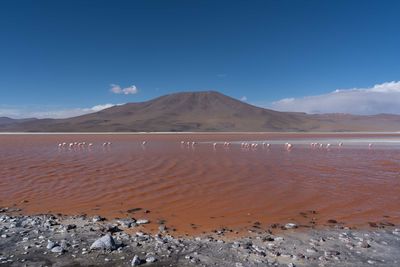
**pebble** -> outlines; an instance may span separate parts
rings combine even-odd
[[[362,241],[364,242],[359,242],[358,245],[362,248],[367,248],[371,247],[369,243],[366,241]]]
[[[325,251],[324,253],[325,257],[331,257],[335,256],[340,255],[340,252],[338,251]]]
[[[131,219],[121,219],[117,221],[121,226],[125,228],[129,228],[133,226],[135,224],[135,220]]]
[[[149,222],[149,220],[145,219],[138,219],[136,222],[137,225],[146,224],[150,223]]]
[[[56,244],[54,244],[56,243],[50,240],[49,239],[46,247],[46,248],[50,250],[54,247],[55,247]]]
[[[287,229],[293,229],[298,227],[297,224],[293,223],[287,223],[287,225],[286,223],[284,227]]]
[[[103,221],[106,219],[104,217],[98,216],[94,216],[92,219],[93,222],[98,222]]]
[[[56,253],[62,253],[63,252],[63,248],[59,246],[56,246],[52,248],[51,251],[51,252]]]
[[[317,252],[318,251],[314,248],[307,248],[306,250],[307,252],[312,254]]]
[[[140,260],[139,256],[135,255],[132,260],[131,262],[131,266],[137,266],[141,264],[141,260]]]
[[[148,263],[152,263],[156,261],[156,258],[152,256],[148,257],[146,259],[147,264]]]

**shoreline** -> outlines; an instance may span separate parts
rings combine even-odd
[[[60,216],[48,214],[27,216],[23,215],[13,215],[13,210],[2,208],[0,212],[0,266],[85,266],[90,265],[103,266],[259,266],[397,266],[400,262],[400,231],[399,226],[393,225],[379,226],[382,228],[354,229],[338,225],[321,228],[302,228],[290,223],[286,224],[285,230],[274,231],[260,229],[256,232],[240,237],[229,237],[229,231],[223,230],[198,236],[172,237],[166,225],[160,224],[158,233],[148,233],[136,223],[127,219],[113,220],[108,221],[98,216],[88,217],[83,215],[75,216]]]
[[[148,135],[192,135],[222,135],[226,134],[231,135],[263,134],[296,134],[300,135],[305,134],[323,134],[321,135],[338,134],[348,135],[355,134],[365,135],[372,134],[380,134],[399,135],[400,131],[384,131],[380,132],[372,131],[357,131],[337,132],[333,131],[323,132],[325,131],[317,132],[281,132],[276,132],[0,132],[0,135],[69,135],[67,134],[76,135]]]

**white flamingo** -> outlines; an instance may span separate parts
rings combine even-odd
[[[293,145],[289,143],[287,145],[287,149],[288,151],[292,149],[293,147]]]

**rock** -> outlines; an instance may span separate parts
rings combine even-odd
[[[337,220],[331,219],[330,219],[326,222],[332,224],[337,224],[338,223]]]
[[[372,227],[376,228],[379,227],[377,223],[373,222],[368,222],[369,226]]]
[[[293,229],[298,227],[297,224],[293,223],[289,223],[285,224],[284,228],[287,229]]]
[[[135,224],[135,220],[128,218],[126,219],[121,219],[117,221],[121,226],[125,228],[129,228],[133,226]]]
[[[136,255],[135,255],[132,260],[131,262],[131,266],[137,266],[141,264],[141,262],[140,258]]]
[[[150,256],[146,258],[146,262],[148,263],[152,263],[156,261],[156,258],[154,256]]]
[[[54,242],[50,240],[48,240],[48,244],[47,244],[46,248],[50,250],[56,246],[55,242]]]
[[[362,248],[367,248],[371,247],[369,243],[366,241],[362,241],[364,242],[359,242],[358,245]]]
[[[318,251],[314,248],[307,248],[306,251],[307,252],[311,254],[317,253]]]
[[[339,251],[335,251],[331,250],[333,251],[325,251],[324,253],[325,257],[331,257],[335,256],[340,255],[340,252]]]
[[[149,222],[149,220],[145,219],[138,219],[137,221],[136,219],[136,224],[139,225],[144,224],[148,224]]]
[[[62,240],[60,244],[60,246],[63,250],[67,250],[68,246],[70,245],[66,240]]]
[[[62,253],[64,251],[62,247],[58,246],[54,246],[51,250],[51,252],[56,253]]]
[[[116,249],[116,245],[114,240],[111,235],[104,235],[104,236],[100,238],[93,242],[91,246],[90,245],[90,250],[97,249],[110,250],[114,250]]]
[[[106,218],[96,215],[98,216],[94,216],[92,219],[93,223],[94,222],[104,221],[105,219]]]
[[[132,213],[142,210],[142,208],[134,208],[127,210],[128,213]]]
[[[76,229],[77,226],[74,224],[69,224],[65,226],[65,229],[68,231],[74,229]]]
[[[110,232],[112,234],[117,232],[121,232],[122,230],[117,227],[119,226],[113,225],[107,225],[105,230],[108,232]]]

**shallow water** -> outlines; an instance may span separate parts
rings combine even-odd
[[[263,224],[294,222],[306,223],[313,217],[317,224],[323,224],[330,218],[352,225],[362,226],[371,221],[387,220],[396,223],[400,223],[400,134],[196,134],[184,135],[180,134],[158,135],[154,134],[130,135],[63,134],[47,135],[32,135],[0,135],[0,206],[10,206],[15,204],[27,213],[59,212],[65,214],[99,214],[110,218],[131,216],[150,218],[153,222],[162,219],[182,233],[194,233],[213,230],[222,226],[242,230],[257,221]],[[56,144],[63,142],[94,142],[93,148],[59,149]],[[244,140],[260,143],[257,149],[242,149],[240,143]],[[331,143],[330,149],[311,148],[309,142]],[[180,145],[181,140],[198,142],[194,148]],[[289,152],[283,147],[286,142],[294,143],[293,149]],[[125,212],[134,207],[144,209],[132,214]],[[224,140],[233,142],[230,148],[223,148]],[[315,210],[316,214],[305,216],[299,213]],[[271,143],[270,149],[262,149],[262,142]],[[106,141],[113,143],[109,148],[101,145]],[[140,144],[143,140],[147,141],[146,147]],[[213,142],[217,142],[217,148],[213,149]],[[143,213],[145,208],[151,213]],[[340,148],[338,142],[344,142]],[[374,143],[370,149],[368,143]]]

